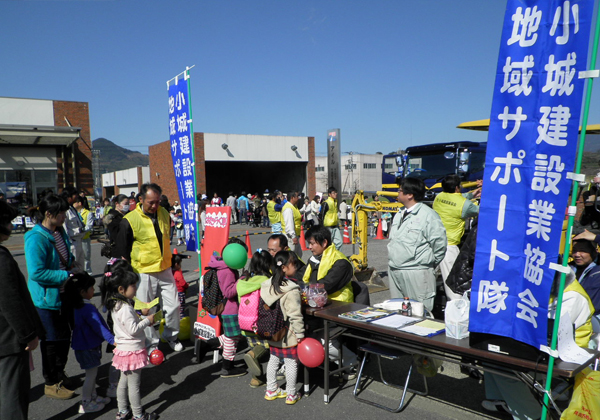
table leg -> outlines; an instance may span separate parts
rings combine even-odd
[[[329,404],[329,322],[325,319],[324,326],[324,351],[325,355],[324,360],[324,400],[325,404]]]

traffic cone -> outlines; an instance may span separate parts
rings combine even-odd
[[[245,242],[248,249],[248,258],[252,258],[252,249],[250,240],[249,235],[249,231],[246,231],[246,238]]]
[[[305,251],[309,249],[306,246],[306,242],[305,238],[304,229],[305,228],[301,227],[300,242],[301,247],[302,251]]]
[[[383,235],[382,225],[382,221],[380,218],[379,221],[377,230],[377,234],[375,239],[382,240],[386,238]]]
[[[350,244],[352,243],[349,236],[349,232],[347,223],[345,223],[343,237],[343,244]]]
[[[177,248],[173,248],[173,250],[172,254],[174,255],[178,255],[178,252]]]

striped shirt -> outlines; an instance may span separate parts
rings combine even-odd
[[[56,248],[59,253],[61,257],[59,267],[62,270],[67,270],[68,268],[64,265],[63,261],[67,262],[69,257],[69,252],[60,231],[56,230],[52,232],[52,234],[55,240]]]

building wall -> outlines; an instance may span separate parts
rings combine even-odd
[[[66,175],[63,170],[63,157],[59,155],[58,183],[63,185],[72,185],[89,195],[93,195],[92,152],[91,134],[89,116],[89,106],[87,102],[53,101],[54,126],[70,126],[65,119],[65,116],[73,127],[81,127],[80,138],[78,138],[72,147],[73,152],[74,150],[75,169],[74,173],[72,162],[68,157],[66,160]]]
[[[196,188],[198,194],[208,194],[206,182],[206,162],[248,162],[267,162],[271,161],[288,162],[304,162],[308,164],[306,171],[306,189],[309,195],[314,195],[316,191],[314,180],[314,137],[270,136],[241,135],[208,133],[194,133]],[[169,140],[149,147],[150,180],[160,185],[171,202],[179,197],[175,181]],[[223,143],[227,143],[229,152],[222,148]],[[298,146],[296,151],[291,151],[291,146]]]
[[[383,155],[377,154],[355,154],[351,155],[343,155],[341,161],[341,178],[342,190],[344,195],[350,195],[356,190],[360,190],[372,192],[377,191],[381,189],[381,175],[383,159]],[[317,192],[326,192],[328,188],[327,181],[327,156],[317,156],[314,165]],[[350,170],[351,161],[355,168]],[[367,169],[365,165],[371,166]]]

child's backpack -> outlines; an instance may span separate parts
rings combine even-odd
[[[283,314],[281,308],[279,299],[271,306],[267,305],[261,297],[258,310],[258,316],[255,333],[264,339],[275,341],[281,341],[285,336],[287,329]]]
[[[210,314],[214,316],[220,315],[224,309],[226,301],[219,286],[217,273],[217,269],[213,268],[208,268],[208,270],[203,277],[203,286],[202,307]]]
[[[238,316],[239,325],[242,330],[249,331],[253,331],[256,329],[256,325],[258,318],[260,299],[260,288],[250,293],[241,296],[240,300]]]

